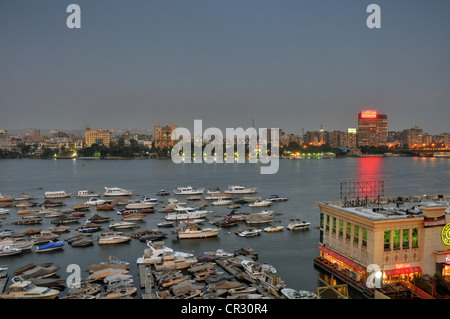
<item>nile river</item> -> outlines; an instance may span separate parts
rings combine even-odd
[[[232,253],[236,248],[250,246],[259,253],[259,260],[275,267],[288,287],[298,290],[309,290],[315,292],[318,285],[318,272],[313,266],[313,258],[318,256],[319,222],[319,210],[315,202],[339,200],[341,181],[384,181],[384,191],[386,196],[426,194],[450,194],[450,159],[409,157],[391,158],[368,157],[362,158],[312,159],[306,160],[281,160],[278,172],[273,175],[261,175],[259,164],[175,164],[170,160],[36,160],[22,159],[0,160],[0,193],[5,196],[17,197],[24,193],[36,196],[33,202],[42,203],[44,199],[44,192],[62,190],[72,194],[72,198],[62,199],[67,204],[59,209],[67,209],[74,205],[83,203],[88,199],[75,197],[78,190],[86,189],[103,193],[105,187],[116,186],[133,190],[132,200],[147,195],[155,196],[160,189],[172,190],[182,186],[211,189],[218,188],[223,191],[230,185],[241,185],[257,188],[258,193],[254,195],[266,198],[273,194],[289,198],[287,202],[274,203],[270,209],[278,213],[275,218],[276,224],[286,226],[291,218],[299,218],[312,222],[309,230],[293,232],[286,230],[275,233],[262,232],[259,237],[245,238],[235,235],[233,231],[245,225],[223,228],[217,238],[180,240],[167,228],[159,229],[167,233],[166,245],[176,250],[200,255],[207,251],[214,251],[219,248]],[[137,288],[139,281],[136,259],[142,256],[146,244],[133,238],[130,242],[123,244],[81,247],[76,248],[66,244],[62,251],[37,254],[34,250],[7,257],[1,257],[0,264],[9,266],[10,279],[14,270],[29,263],[53,262],[61,268],[57,274],[64,279],[70,274],[65,271],[69,264],[78,264],[83,271],[82,276],[87,277],[87,268],[92,264],[106,261],[111,255],[128,262]],[[97,211],[92,207],[78,224],[70,224],[71,231],[60,236],[61,240],[77,232],[74,228],[84,223],[86,219],[96,213],[110,217],[112,221],[122,219],[115,211]],[[0,225],[0,230],[14,229],[18,232],[25,230],[28,226],[7,224],[21,218],[17,208],[10,208],[9,214],[1,216],[6,218]],[[154,212],[146,216],[139,229],[157,228],[157,223],[163,221],[165,214],[157,211],[163,205],[159,203]],[[208,219],[225,215],[230,210],[223,206],[208,206],[213,212]],[[46,229],[53,226],[50,218],[44,218],[42,224],[30,226]],[[242,205],[240,211],[248,213],[263,210]],[[166,201],[174,195],[159,198]],[[178,200],[185,201],[186,197],[178,196]],[[109,223],[105,223],[102,228],[106,231]],[[134,230],[125,230],[126,234]]]

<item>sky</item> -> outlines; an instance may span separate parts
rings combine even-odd
[[[287,133],[299,134],[303,131],[324,129],[330,131],[357,127],[357,115],[361,110],[370,108],[388,116],[388,131],[407,129],[417,122],[430,135],[450,131],[450,25],[448,17],[450,0],[275,0],[57,0],[0,0],[0,129],[36,128],[41,129],[83,129],[88,125],[95,129],[149,128],[171,124],[193,130],[194,119],[203,120],[203,129],[217,127],[223,130],[228,127],[280,128]],[[66,24],[67,6],[73,2],[81,8],[81,29],[69,29]],[[366,24],[368,4],[378,4],[381,10],[381,29],[369,29]]]

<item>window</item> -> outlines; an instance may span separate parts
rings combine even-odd
[[[391,236],[391,231],[389,230],[385,231],[384,232],[384,250],[390,250],[391,248],[390,240]]]
[[[402,234],[402,248],[407,249],[409,248],[409,229],[403,229]]]
[[[320,213],[320,226],[323,230],[324,224],[324,214],[322,213]]]
[[[334,217],[332,217],[333,221],[332,229],[332,233],[335,234],[336,232],[336,218]]]
[[[412,231],[412,235],[411,240],[412,244],[412,248],[417,248],[418,246],[418,230],[417,228],[413,228]]]
[[[351,223],[347,223],[347,227],[346,238],[348,240],[350,240],[351,236]]]
[[[357,244],[359,243],[359,227],[360,226],[356,225],[354,227],[354,243]]]
[[[343,228],[344,228],[343,224],[343,220],[340,220],[339,223],[339,237],[343,237]]]
[[[362,245],[363,247],[367,247],[367,229],[363,228],[363,238]]]
[[[394,230],[393,233],[393,248],[395,249],[399,249],[400,247],[400,230]]]
[[[330,216],[328,215],[326,215],[326,219],[325,226],[326,231],[329,231],[330,220]]]

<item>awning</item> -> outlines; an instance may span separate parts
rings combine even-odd
[[[340,260],[341,261],[352,268],[360,271],[364,271],[365,269],[365,267],[341,255],[337,253],[332,250],[325,247],[319,244],[318,249],[321,251],[331,256],[336,259]]]
[[[387,270],[384,270],[385,275],[388,276],[392,276],[408,274],[415,273],[420,273],[422,272],[421,267],[405,267],[403,268]]]

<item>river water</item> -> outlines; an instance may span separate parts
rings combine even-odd
[[[348,181],[384,181],[384,193],[387,197],[415,194],[450,194],[450,158],[401,157],[397,158],[364,157],[356,158],[281,160],[278,172],[272,175],[261,175],[259,164],[242,163],[228,164],[176,164],[169,160],[49,160],[13,159],[0,161],[0,193],[5,196],[18,197],[24,192],[35,196],[34,202],[43,203],[45,191],[63,190],[74,195],[63,200],[66,204],[62,209],[83,203],[88,199],[75,197],[78,190],[86,189],[103,193],[105,187],[116,186],[133,190],[132,200],[147,195],[153,196],[161,189],[171,190],[188,185],[210,189],[219,188],[222,192],[230,185],[240,185],[257,188],[258,193],[252,196],[267,197],[274,194],[289,198],[287,202],[274,203],[270,209],[278,213],[275,218],[276,224],[286,226],[291,218],[298,218],[312,222],[309,230],[293,232],[286,230],[275,233],[262,233],[258,237],[244,238],[234,234],[234,230],[245,225],[223,228],[217,238],[180,240],[167,228],[159,229],[167,233],[166,245],[176,250],[200,255],[207,251],[214,251],[220,248],[232,253],[236,248],[249,246],[259,253],[259,260],[275,267],[289,288],[314,291],[320,284],[317,278],[319,274],[313,265],[313,258],[318,257],[319,223],[319,210],[315,202],[340,200],[340,183]],[[69,264],[77,264],[82,268],[82,277],[87,277],[89,265],[106,261],[109,256],[114,256],[124,261],[128,261],[137,286],[139,281],[136,259],[142,256],[146,244],[134,238],[129,243],[113,245],[97,245],[76,248],[66,244],[62,251],[39,254],[33,251],[7,257],[1,257],[0,264],[8,266],[10,278],[14,270],[29,263],[53,262],[61,268],[57,274],[64,279],[70,274],[65,270]],[[0,229],[15,229],[18,233],[30,226],[7,224],[21,218],[17,208],[10,208],[10,212],[0,225]],[[157,223],[163,221],[165,214],[156,211],[163,205],[159,203],[154,213],[148,214],[140,225],[140,229],[157,228]],[[83,224],[86,219],[96,213],[108,216],[113,220],[121,220],[115,211],[97,211],[92,208],[78,224]],[[230,210],[223,206],[209,206],[213,211],[209,219],[225,215]],[[49,218],[44,218],[42,224],[31,226],[45,229],[54,226]],[[70,224],[71,231],[60,236],[62,240],[69,235],[76,233],[77,224]],[[249,213],[263,210],[242,205],[240,211]],[[173,196],[184,202],[187,197],[171,195],[160,199],[165,201]],[[359,298],[358,293],[351,293],[353,298]],[[107,231],[107,223],[102,228]]]

